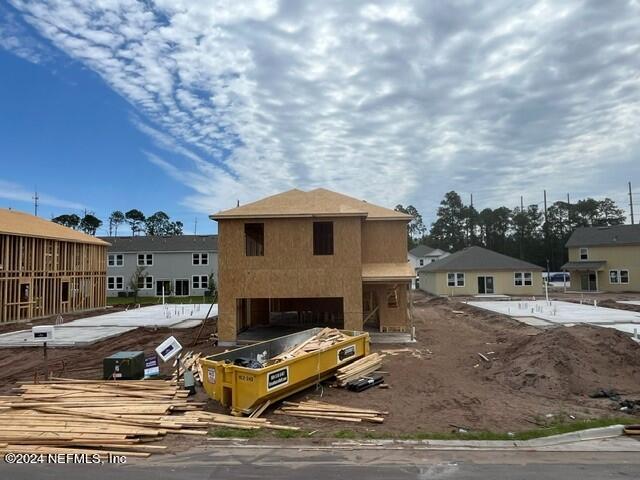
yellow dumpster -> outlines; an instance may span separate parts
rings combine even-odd
[[[333,375],[338,368],[369,353],[369,333],[340,330],[347,338],[325,349],[307,353],[263,368],[249,368],[234,364],[235,360],[242,359],[244,363],[254,361],[270,359],[300,344],[320,332],[320,327],[243,347],[234,350],[200,359],[203,372],[203,385],[208,395],[223,405],[231,408],[233,415],[249,414],[256,408],[268,400],[274,402],[306,388]]]

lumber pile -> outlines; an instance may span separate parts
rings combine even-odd
[[[91,453],[147,457],[152,453],[165,451],[167,447],[163,445],[149,445],[170,433],[188,435],[207,435],[209,426],[229,426],[235,428],[295,428],[275,426],[263,419],[244,419],[201,411],[203,403],[188,401],[188,391],[180,389],[175,382],[159,380],[123,381],[119,382],[61,379],[57,378],[40,384],[23,384],[16,388],[19,394],[0,397],[0,444],[7,444],[0,452],[51,453]]]
[[[351,338],[336,329],[325,327],[319,332],[305,341],[283,352],[267,361],[267,365],[271,365],[303,355],[307,353],[323,350],[349,338]]]
[[[181,357],[180,364],[180,376],[182,377],[185,371],[190,371],[194,375],[194,379],[201,384],[203,376],[202,369],[199,360],[202,356],[201,352],[195,353],[190,351]],[[178,377],[178,370],[177,359],[173,362],[174,371],[172,379],[175,381]]]
[[[287,415],[307,418],[322,419],[349,422],[362,422],[383,423],[384,417],[389,412],[337,405],[313,400],[309,400],[297,403],[284,401],[281,408],[275,411],[275,414],[282,415]]]
[[[384,356],[377,353],[373,353],[337,370],[336,377],[338,386],[345,387],[351,381],[357,380],[370,374],[381,367]]]

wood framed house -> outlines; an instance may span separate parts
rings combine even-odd
[[[420,278],[420,289],[434,295],[451,296],[501,295],[527,296],[543,294],[542,272],[543,268],[533,264],[477,246],[472,246],[461,250],[423,267],[418,270]]]
[[[640,225],[619,225],[604,227],[585,227],[576,229],[572,234],[566,245],[568,249],[568,262],[562,266],[563,271],[570,272],[570,289],[575,291],[594,292],[640,292]]]
[[[353,330],[361,330],[366,327],[387,331],[407,331],[410,326],[409,310],[409,288],[415,272],[407,260],[407,226],[411,216],[324,189],[317,189],[307,192],[295,189],[256,202],[214,214],[210,217],[218,222],[219,338],[222,343],[234,343],[238,333],[251,327],[273,325],[286,321],[305,327],[326,325]]]
[[[0,322],[22,321],[52,315],[104,307],[106,303],[106,258],[108,243],[96,238],[32,215],[12,210],[0,209]]]

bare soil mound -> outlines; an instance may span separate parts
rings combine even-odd
[[[499,362],[494,363],[490,369],[497,381],[514,389],[555,398],[568,398],[573,395],[587,395],[600,388],[613,388],[621,392],[636,393],[640,390],[640,346],[624,334],[613,329],[580,325],[571,327],[559,327],[542,332],[537,335],[521,338],[506,346],[499,354]]]

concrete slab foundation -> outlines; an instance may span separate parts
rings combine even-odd
[[[527,323],[531,322],[532,318],[541,320],[551,325],[561,325],[588,324],[613,328],[624,332],[633,334],[636,328],[640,333],[640,313],[591,305],[552,300],[548,303],[544,300],[530,300],[526,301],[472,301],[466,303],[476,307],[507,315]]]
[[[55,333],[54,340],[47,342],[47,346],[56,347],[83,346],[131,331],[139,327],[158,327],[191,328],[199,325],[208,313],[211,305],[207,304],[167,304],[138,308],[80,319],[55,327]],[[31,330],[23,330],[0,335],[0,348],[35,346],[42,346],[41,342],[33,342]],[[217,304],[214,304],[208,318],[213,318],[217,316]]]

